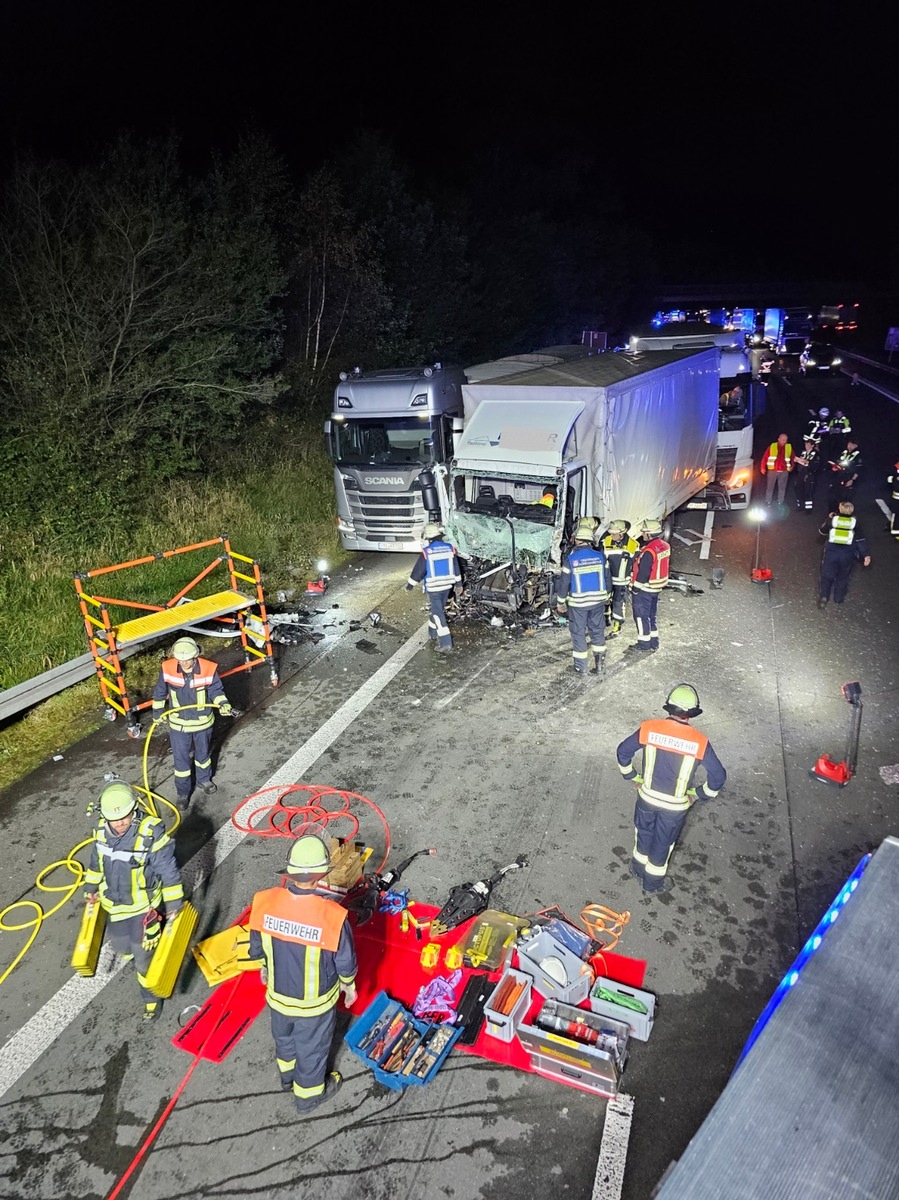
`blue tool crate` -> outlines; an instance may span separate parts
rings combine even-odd
[[[434,1077],[462,1032],[462,1026],[453,1027],[452,1036],[424,1077],[387,1071],[383,1068],[402,1032],[398,1032],[384,1047],[377,1060],[372,1059],[368,1053],[377,1043],[377,1039],[364,1049],[359,1045],[382,1018],[388,1018],[385,1030],[397,1015],[402,1014],[419,1036],[415,1047],[410,1048],[411,1053],[420,1045],[423,1036],[438,1026],[414,1018],[410,1012],[385,992],[381,990],[344,1036],[344,1041],[351,1051],[367,1066],[372,1070],[376,1080],[392,1090],[400,1091],[411,1085],[424,1086]]]

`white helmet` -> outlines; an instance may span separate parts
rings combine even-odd
[[[818,416],[821,417],[827,417],[830,415],[830,411],[828,407],[823,407],[819,409]]]
[[[430,522],[425,525],[423,532],[423,539],[430,540],[441,536],[444,531],[438,523]]]

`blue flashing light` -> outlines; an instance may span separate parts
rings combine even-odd
[[[794,986],[809,959],[820,947],[828,930],[836,921],[842,907],[856,890],[862,875],[872,857],[870,853],[863,857],[826,912],[775,991],[753,1028],[734,1069],[736,1071],[749,1052],[788,990]]]

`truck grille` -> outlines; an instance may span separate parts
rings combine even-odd
[[[382,541],[400,540],[407,541],[417,538],[426,519],[420,492],[389,494],[377,494],[357,492],[348,492],[347,497],[350,515],[358,535],[369,540]]]
[[[718,448],[716,459],[715,481],[726,484],[730,481],[734,473],[736,457],[736,447]]]

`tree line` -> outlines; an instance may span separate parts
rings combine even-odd
[[[493,161],[470,173],[464,186],[451,180],[425,189],[379,134],[364,133],[299,181],[263,134],[247,134],[230,152],[213,154],[203,171],[188,170],[177,138],[144,143],[124,136],[87,164],[74,165],[23,155],[10,168],[0,211],[0,391],[5,435],[0,442],[0,512],[8,526],[60,533],[127,514],[185,472],[206,472],[230,446],[279,437],[280,426],[301,421],[326,405],[339,369],[442,361],[464,363],[578,338],[583,328],[612,328],[638,307],[652,272],[650,247],[597,199],[594,212],[578,189],[577,174],[561,180],[519,162]]]

